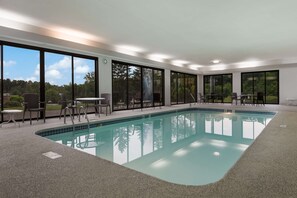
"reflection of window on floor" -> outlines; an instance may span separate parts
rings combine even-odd
[[[266,125],[266,119],[264,118],[260,118],[258,119],[254,117],[249,117],[247,118],[242,120],[242,133],[243,138],[250,139],[255,139],[261,132],[265,127]]]
[[[217,135],[232,136],[232,119],[230,118],[224,118],[221,116],[217,116],[213,117],[212,115],[207,115],[205,121],[205,132],[208,133],[213,133]]]

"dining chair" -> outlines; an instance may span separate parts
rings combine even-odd
[[[162,107],[161,94],[159,93],[153,93],[153,99],[155,108],[157,106],[159,106],[161,108]]]
[[[32,125],[32,112],[36,112],[37,114],[37,122],[38,120],[40,115],[38,114],[42,112],[43,118],[45,123],[46,106],[45,102],[43,102],[39,101],[39,95],[34,93],[26,93],[24,94],[23,95],[24,100],[23,104],[24,108],[23,113],[23,122],[24,124],[25,112],[28,111],[29,111],[30,115],[30,125]]]
[[[198,93],[198,101],[201,103],[205,103],[206,102],[206,98],[200,93]]]
[[[62,93],[58,94],[60,95],[60,99],[59,103],[61,106],[59,119],[61,119],[62,113],[63,112],[64,112],[64,116],[65,116],[67,112],[66,112],[68,108],[70,110],[72,118],[74,118],[74,115],[78,113],[78,108],[77,103],[76,101],[68,100],[67,99],[66,95]],[[78,116],[80,116],[79,113]]]
[[[107,116],[108,108],[109,110],[109,114],[111,114],[111,106],[110,104],[111,94],[107,93],[103,93],[102,92],[101,97],[105,99],[103,101],[102,99],[98,105],[96,105],[100,108],[99,112],[103,111],[102,110],[102,107],[105,107],[106,116]]]
[[[261,104],[265,105],[264,97],[264,93],[262,92],[257,92],[256,104],[257,103],[258,105],[261,100]]]
[[[240,97],[239,98],[236,92],[233,92],[231,97],[232,99],[232,105],[234,100],[237,106],[237,101],[241,101],[240,102],[242,101]]]

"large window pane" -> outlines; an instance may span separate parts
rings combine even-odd
[[[197,76],[195,75],[186,74],[177,72],[171,72],[171,104],[180,104],[193,102],[197,100],[197,93],[196,95],[197,89]]]
[[[81,58],[74,57],[74,67],[73,65],[74,71],[73,70],[74,76],[74,98],[83,97],[94,97],[96,96],[95,87],[95,62],[94,60]],[[93,112],[96,110],[93,108],[88,108],[88,112]],[[94,103],[89,105],[90,106],[94,105]]]
[[[91,59],[80,58],[74,57],[74,94],[75,98],[78,97],[95,97],[96,93],[95,92],[95,61]]]
[[[271,104],[278,104],[279,102],[279,97],[278,99],[279,93],[279,76],[278,72],[266,72],[266,103]]]
[[[185,80],[186,86],[185,84],[186,89],[185,98],[186,101],[184,102],[188,103],[195,102],[197,100],[197,96],[196,94],[197,92],[196,87],[197,77],[192,75],[185,75]]]
[[[178,84],[177,82],[178,90],[178,103],[180,104],[185,103],[185,75],[181,73],[178,73]]]
[[[265,73],[263,72],[257,72],[259,73],[254,73],[254,93],[253,93],[255,97],[257,94],[257,92],[261,92],[265,93]]]
[[[163,86],[164,71],[159,69],[150,68],[138,65],[114,61],[112,63],[112,74],[113,106],[113,110],[134,109],[139,108],[143,108],[163,105],[163,96],[164,84]]]
[[[241,81],[242,79],[241,85],[242,83],[242,91],[244,94],[248,94],[253,95],[254,100],[251,102],[255,102],[256,98],[258,92],[262,92],[264,95],[264,102],[267,104],[278,104],[279,102],[279,71],[274,71],[253,72],[243,73],[242,72]]]
[[[225,74],[227,75],[223,75],[223,102],[226,103],[232,102],[231,98],[232,92],[232,74]]]
[[[141,68],[139,67],[133,66],[129,66],[128,69],[128,92],[129,104],[129,108],[141,108],[142,95],[141,90]]]
[[[154,88],[154,106],[162,106],[163,104],[163,75],[161,70],[154,70],[154,86],[153,84]]]
[[[221,75],[210,75],[204,76],[204,95],[206,96],[206,100],[209,102],[219,102],[217,103],[226,102],[231,102],[232,88],[232,74],[223,74]]]
[[[174,72],[171,72],[171,104],[177,104],[177,94],[178,96],[177,92],[178,93],[177,89],[178,89],[177,83],[178,77],[178,73]]]
[[[39,84],[40,76],[40,55],[39,51],[35,50],[9,46],[3,46],[3,61],[4,65],[3,72],[3,101],[4,109],[23,109],[22,103],[23,101],[23,93],[35,93],[39,94],[40,90],[40,82]],[[17,114],[15,119],[20,119],[22,115]],[[26,113],[25,118],[29,117],[29,113]],[[4,120],[8,119],[5,115]]]
[[[153,106],[153,70],[149,68],[143,68],[143,104],[146,108],[147,107]]]
[[[112,65],[112,76],[113,84],[112,82],[113,90],[112,88],[113,93],[112,94],[113,106],[113,110],[118,110],[127,109],[127,90],[128,92],[127,85],[128,80],[127,77],[127,70],[128,66],[126,65],[120,64],[122,63],[113,62]]]
[[[47,104],[46,115],[50,117],[51,116],[56,116],[60,114],[61,105],[60,104],[61,96],[59,95],[63,94],[67,100],[72,100],[72,77],[71,56],[53,53],[45,53],[45,96]]]

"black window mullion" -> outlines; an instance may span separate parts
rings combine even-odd
[[[0,99],[1,97],[1,102],[0,106],[1,104],[1,109],[0,109],[2,112],[3,108],[3,104],[4,106],[3,99],[3,89],[4,91],[3,84],[3,76],[4,78],[3,71],[3,67],[4,69],[3,62],[4,64],[3,57],[3,45],[0,45],[0,55],[1,61],[0,59],[1,63],[0,62],[1,66],[0,70],[1,74],[1,88],[0,86],[1,90],[1,94]],[[1,123],[3,120],[3,114],[1,114]]]
[[[141,93],[141,110],[143,107],[143,93],[144,95],[143,90],[143,67],[140,67],[140,72],[141,70],[140,77],[141,81],[140,79],[141,83],[140,81],[141,87],[140,89]]]
[[[99,77],[98,71],[99,73],[99,66],[98,59],[95,60],[95,65],[93,66],[95,66],[94,70],[95,74],[95,97],[99,97],[99,79],[98,75]]]
[[[72,102],[75,98],[75,94],[74,91],[75,93],[75,89],[74,86],[75,88],[74,77],[74,58],[75,57],[71,56],[71,76],[72,88],[71,86],[72,90]]]
[[[129,109],[129,73],[128,75],[129,66],[127,65],[125,65],[126,69],[126,86],[127,90],[126,88],[127,92],[126,95],[127,103],[126,101],[127,105],[126,103],[126,109]]]
[[[40,100],[41,102],[45,102],[45,103],[41,103],[41,107],[45,107],[46,103],[45,99],[45,54],[44,50],[40,50],[40,83],[39,87],[40,91]],[[44,117],[43,112],[41,112],[41,117]]]
[[[153,89],[152,87],[153,96],[153,100],[152,103],[154,108],[155,106],[155,100],[154,96],[155,90],[155,71],[157,71],[153,69],[152,72],[152,79],[153,85],[152,83]]]

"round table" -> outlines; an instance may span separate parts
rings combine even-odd
[[[16,110],[10,109],[12,110],[7,109],[9,110],[5,110],[1,111],[1,114],[8,114],[9,116],[9,120],[6,122],[1,123],[1,128],[3,124],[7,124],[11,122],[12,122],[16,125],[17,122],[15,120],[14,115],[18,113],[22,113],[24,111],[22,110]],[[20,123],[19,126],[20,128]]]

